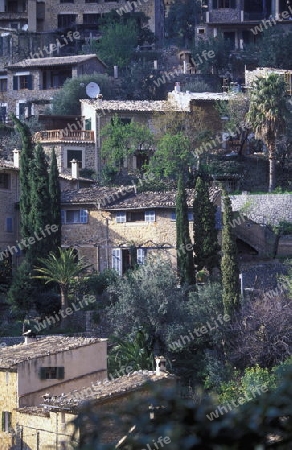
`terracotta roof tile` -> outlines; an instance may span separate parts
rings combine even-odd
[[[96,54],[90,54],[86,55],[79,55],[71,56],[55,57],[35,58],[31,58],[23,60],[11,65],[7,66],[8,69],[30,68],[34,68],[50,66],[65,65],[73,65],[87,61],[91,59],[95,58],[105,66],[106,66],[97,56]]]

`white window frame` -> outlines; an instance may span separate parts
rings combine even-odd
[[[121,248],[116,248],[112,249],[112,269],[116,270],[121,277],[122,273],[122,253]]]
[[[152,223],[156,221],[156,214],[154,210],[147,210],[149,211],[145,211],[144,216],[144,218],[145,222]]]
[[[84,224],[88,223],[89,219],[89,214],[88,210],[80,209],[70,209],[64,210],[65,209],[61,210],[61,223],[64,224],[71,224],[69,225],[78,224]],[[77,221],[67,221],[67,212],[72,212],[70,211],[78,212],[78,216],[79,216]]]
[[[144,248],[137,248],[137,264],[140,265],[144,265],[145,263],[146,253],[146,249]]]
[[[118,211],[120,212],[116,212],[115,219],[116,217],[116,223],[123,223],[127,222],[127,216],[126,211]]]

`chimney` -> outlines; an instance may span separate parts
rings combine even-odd
[[[78,161],[74,159],[71,162],[71,175],[73,179],[78,179],[79,177],[79,170]]]
[[[157,356],[156,358],[155,356],[156,366],[156,375],[159,376],[163,373],[167,372],[166,371],[166,359],[162,356]]]
[[[20,166],[20,151],[16,149],[14,149],[13,152],[13,160],[14,166],[15,168],[19,168]]]
[[[157,70],[158,68],[158,64],[157,60],[154,60],[154,70]]]
[[[176,82],[175,85],[175,89],[174,89],[176,93],[179,93],[180,91],[180,82]]]
[[[118,77],[118,66],[114,66],[114,78],[117,79]]]
[[[31,330],[29,330],[23,333],[23,334],[25,341],[24,340],[25,345],[28,345],[29,343],[36,342],[37,338],[36,340],[36,334]]]

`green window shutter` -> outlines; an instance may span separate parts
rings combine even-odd
[[[2,430],[4,433],[5,429],[5,412],[2,412]]]
[[[46,379],[46,369],[45,367],[41,367],[40,370],[40,379]]]
[[[57,370],[57,379],[64,379],[65,375],[64,377],[64,367],[58,367]]]
[[[10,412],[6,413],[8,414],[8,430],[10,433],[12,426],[12,413]]]
[[[18,78],[17,76],[13,76],[13,90],[18,90]]]
[[[213,0],[213,9],[217,9],[217,0]]]
[[[31,74],[27,76],[28,84],[28,89],[31,90],[33,89],[32,85],[33,81],[32,79],[32,75]]]

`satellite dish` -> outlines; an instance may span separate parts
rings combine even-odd
[[[28,29],[28,24],[24,24],[22,28],[22,30],[27,31]]]
[[[86,94],[91,98],[97,98],[100,92],[100,88],[98,84],[94,82],[91,82],[86,85]]]

